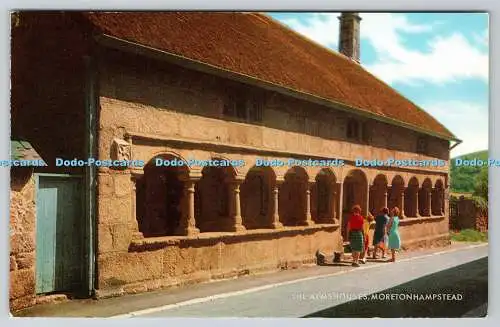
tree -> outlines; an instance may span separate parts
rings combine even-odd
[[[478,196],[482,198],[486,201],[488,201],[488,170],[485,166],[485,168],[481,170],[475,179],[474,194],[476,196]]]

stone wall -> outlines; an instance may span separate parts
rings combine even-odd
[[[488,230],[488,209],[482,210],[476,206],[473,199],[468,199],[464,197],[461,197],[454,201],[456,202],[453,204],[452,215],[450,218],[450,229],[455,230],[470,229],[474,229],[479,231],[484,232]]]
[[[16,310],[34,304],[35,298],[35,241],[36,231],[35,227],[36,219],[35,190],[35,180],[33,175],[29,169],[25,170],[12,168],[11,173],[10,212],[10,290],[9,297],[11,310]]]
[[[367,125],[370,135],[369,142],[354,142],[346,137],[347,121],[355,116],[342,111],[336,110],[289,97],[277,93],[261,90],[232,81],[182,68],[165,62],[151,60],[147,58],[109,51],[104,53],[101,65],[100,78],[100,95],[104,101],[110,100],[120,107],[120,112],[106,110],[102,110],[100,130],[106,138],[111,134],[119,134],[121,129],[155,135],[251,146],[268,149],[288,150],[293,152],[323,154],[331,157],[375,159],[386,159],[392,157],[406,159],[449,159],[448,141],[429,137],[428,151],[427,155],[420,155],[416,153],[418,134],[410,130],[380,122],[355,117]],[[260,99],[263,107],[263,120],[258,123],[248,123],[223,114],[224,104],[229,93],[236,87],[242,88]],[[109,149],[103,148],[102,153],[108,153]]]
[[[278,231],[261,230],[239,233],[204,233],[195,238],[173,237],[146,239],[132,241],[128,252],[124,251],[107,252],[99,256],[99,285],[98,296],[103,297],[129,293],[141,292],[159,288],[234,277],[262,272],[268,272],[294,268],[304,264],[314,264],[316,260],[315,251],[320,248],[324,254],[333,255],[334,246],[338,240],[337,226],[316,226],[308,228],[291,227]]]
[[[73,20],[71,12],[20,12],[18,21],[12,28],[11,51],[11,129],[12,139],[29,141],[48,165],[44,167],[36,167],[35,172],[83,174],[83,169],[79,167],[56,167],[56,157],[72,160],[73,158],[84,159],[86,131],[85,124],[86,115],[85,64],[84,57],[88,52],[88,43],[81,27]]]
[[[448,217],[431,217],[433,218],[424,217],[422,218],[408,218],[400,220],[400,228],[399,230],[402,244],[402,248],[406,250],[424,247],[439,246],[445,246],[451,244],[448,226]]]
[[[434,186],[439,179],[444,187],[448,187],[448,167],[412,168],[392,169],[355,167],[354,160],[359,157],[370,159],[449,159],[447,143],[431,138],[428,155],[416,154],[417,133],[377,122],[369,122],[372,135],[370,144],[351,142],[345,138],[346,125],[349,115],[276,94],[255,90],[265,101],[263,121],[257,124],[240,121],[223,116],[222,111],[224,99],[233,83],[211,76],[186,70],[172,65],[114,52],[104,53],[108,56],[101,60],[98,135],[98,159],[114,159],[116,154],[113,149],[117,139],[129,143],[130,159],[148,162],[160,154],[183,159],[209,160],[216,157],[232,160],[243,160],[248,164],[234,169],[235,179],[244,179],[257,159],[322,158],[339,158],[347,160],[344,167],[328,167],[338,185],[336,196],[341,196],[341,185],[351,172],[358,170],[364,181],[362,192],[366,192],[377,176],[382,175],[389,184],[398,177],[405,187],[412,178],[420,185],[427,179]],[[331,253],[340,240],[340,208],[337,203],[335,220],[327,224],[313,224],[308,226],[260,229],[237,232],[207,232],[192,236],[144,237],[139,231],[136,213],[136,179],[145,174],[143,169],[119,169],[99,168],[97,184],[98,256],[98,295],[103,296],[142,291],[166,286],[226,277],[262,270],[272,270],[315,260],[316,251]],[[447,217],[422,217],[402,223],[401,232],[406,248],[439,243],[447,232]],[[302,167],[307,176],[305,183],[313,183],[322,167]],[[282,182],[290,167],[272,167],[273,176]],[[201,176],[201,166],[189,169],[189,176]],[[366,206],[369,197],[365,194],[362,198]]]
[[[23,171],[18,168],[12,169],[11,187],[10,286],[10,309],[20,309],[35,303],[35,189],[33,172],[83,174],[85,168],[77,167],[56,167],[56,158],[73,159],[85,159],[86,84],[85,57],[89,52],[88,40],[83,28],[77,21],[73,20],[74,12],[17,12],[16,19],[12,19],[11,40],[11,131],[12,139],[29,141],[48,165],[44,167],[35,167],[28,180],[24,180]]]

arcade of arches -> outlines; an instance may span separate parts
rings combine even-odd
[[[341,182],[330,169],[323,168],[312,179],[303,167],[291,167],[282,178],[278,178],[271,167],[252,167],[243,179],[238,176],[232,167],[205,167],[199,176],[193,176],[185,166],[177,167],[155,167],[153,159],[145,166],[143,175],[136,175],[136,216],[140,231],[144,237],[183,235],[190,235],[207,232],[235,232],[253,229],[278,229],[288,226],[308,226],[316,224],[337,224],[343,221],[342,230],[345,237],[346,218],[353,205],[360,204],[365,215],[369,210],[374,216],[383,207],[400,207],[401,218],[444,216],[445,200],[445,186],[440,178],[433,184],[428,177],[421,182],[413,176],[406,185],[402,176],[397,175],[389,181],[384,174],[377,175],[370,184],[364,171],[360,169],[352,169]]]

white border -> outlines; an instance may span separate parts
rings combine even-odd
[[[9,104],[10,76],[9,9],[64,9],[149,10],[153,9],[218,10],[248,10],[252,9],[260,11],[283,10],[337,11],[344,10],[369,11],[396,11],[465,10],[485,10],[490,12],[490,91],[491,96],[490,109],[490,157],[500,158],[500,131],[493,126],[500,126],[500,115],[497,110],[500,105],[499,86],[500,66],[493,58],[500,58],[500,0],[407,0],[403,1],[393,0],[378,1],[368,0],[341,0],[337,1],[327,0],[256,0],[252,1],[216,0],[212,1],[200,0],[153,1],[83,0],[64,1],[6,0],[0,2],[1,9],[0,22],[0,37],[2,48],[0,52],[0,93],[3,104],[0,121],[0,158],[9,158],[10,124]],[[2,210],[0,228],[2,247],[0,259],[2,266],[0,276],[2,288],[0,322],[0,326],[60,326],[66,323],[65,319],[8,319],[8,254],[9,194],[9,171],[5,168],[0,168],[0,181],[2,185],[0,199],[0,210]],[[237,325],[242,326],[256,325],[263,326],[274,326],[278,324],[292,326],[316,324],[330,327],[333,321],[328,319],[179,319],[170,318],[166,321],[162,319],[144,319],[140,321],[141,325],[165,326],[165,323],[175,325],[179,324],[216,325],[220,327]],[[498,252],[500,239],[490,237],[490,248],[493,252],[489,259],[489,274],[490,298],[488,311],[489,319],[446,319],[432,320],[433,324],[447,323],[455,327],[473,324],[491,324],[494,317],[498,317],[498,278],[492,276],[500,276]],[[375,319],[368,322],[357,319],[343,319],[338,323],[351,324],[364,324],[368,323],[372,326],[399,326],[403,323],[409,326],[420,326],[422,322],[418,319]],[[490,169],[490,214],[500,213],[500,201],[493,200],[500,195],[500,169]],[[135,319],[117,320],[92,319],[92,323],[97,325],[134,326],[139,322]],[[494,216],[490,221],[490,235],[498,235],[498,228]],[[88,326],[88,319],[72,319],[70,323],[79,326]]]

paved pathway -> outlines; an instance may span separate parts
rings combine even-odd
[[[487,255],[488,247],[484,244],[472,244],[456,243],[449,247],[441,250],[431,249],[403,253],[397,263],[371,262],[358,268],[353,268],[348,265],[315,266],[276,273],[244,277],[232,280],[208,283],[115,298],[98,300],[77,300],[64,303],[42,305],[16,313],[16,316],[102,317],[170,317],[174,316],[193,317],[252,317],[357,316],[362,306],[365,316],[422,316],[422,310],[415,312],[407,311],[408,307],[422,308],[423,302],[409,307],[407,301],[383,301],[379,303],[364,300],[361,306],[355,301],[359,296],[380,291],[398,293],[410,289],[419,294],[425,289],[435,292],[462,293],[465,299],[459,302],[455,301],[454,305],[461,305],[458,311],[450,302],[440,301],[447,306],[439,311],[448,315],[481,315],[486,309],[485,303],[487,298]],[[472,288],[481,292],[471,293]],[[372,310],[378,307],[383,311]],[[430,303],[433,307],[440,308],[434,304]]]
[[[415,316],[435,316],[462,315],[476,308],[487,301],[487,247],[476,247],[470,249],[411,259],[393,264],[368,265],[350,272],[292,283],[288,283],[267,289],[243,291],[227,297],[202,299],[191,304],[187,303],[138,312],[138,317],[301,317],[343,317],[376,316],[380,317]],[[411,294],[416,297],[421,297],[426,294],[435,294],[435,301],[426,301],[415,299],[397,299],[403,294]],[[440,308],[437,313],[421,305],[444,306],[450,309]],[[375,300],[362,297],[382,291]],[[451,299],[439,301],[439,294],[442,298],[446,292]],[[408,310],[407,305],[413,306],[419,310]],[[388,299],[389,294],[394,294],[392,300]],[[458,312],[454,306],[461,308]]]

